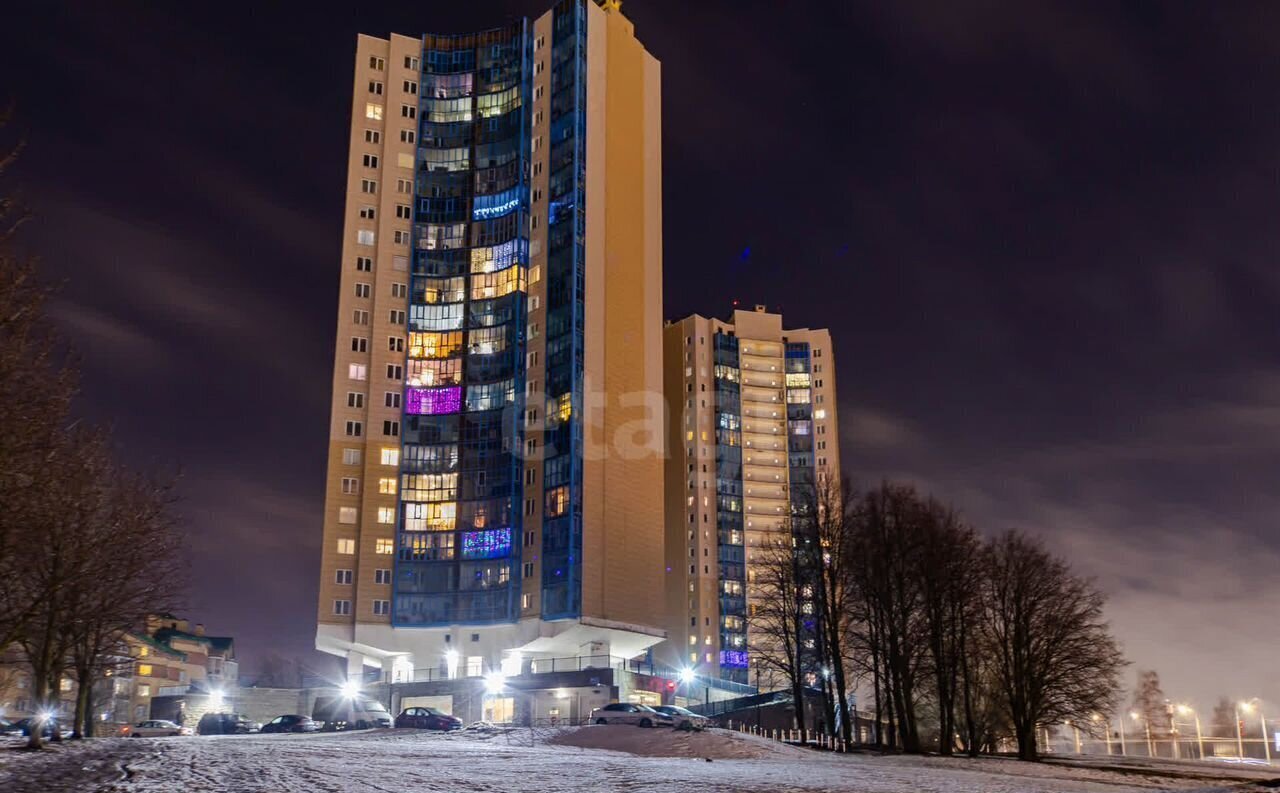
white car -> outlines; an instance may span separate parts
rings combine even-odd
[[[647,706],[633,703],[613,703],[594,709],[591,713],[590,719],[592,723],[601,725],[608,724],[631,724],[643,727],[665,726],[669,727],[673,725],[673,721],[670,716],[658,712]]]
[[[705,729],[711,725],[710,719],[702,715],[693,712],[685,708],[673,705],[655,706],[654,709],[671,717],[676,728],[687,730],[700,730]]]
[[[121,732],[131,738],[192,735],[190,728],[183,727],[171,721],[165,720],[146,720],[132,726],[123,728]]]

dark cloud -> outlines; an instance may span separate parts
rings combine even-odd
[[[1280,368],[1277,364],[1280,136],[1279,6],[1271,3],[861,2],[822,4],[636,2],[625,4],[643,42],[663,62],[666,316],[725,312],[732,298],[782,309],[791,324],[832,329],[839,359],[844,465],[860,483],[904,477],[959,507],[986,531],[1018,526],[1039,533],[1112,593],[1112,619],[1133,661],[1160,669],[1170,695],[1208,701],[1219,693],[1280,698],[1270,667],[1280,592],[1276,481],[1280,459]],[[236,633],[250,659],[267,650],[307,653],[313,629],[352,59],[355,34],[481,29],[544,7],[544,1],[366,7],[337,14],[277,3],[158,10],[145,5],[26,4],[6,19],[0,56],[30,141],[18,179],[39,214],[23,238],[64,286],[53,313],[85,355],[84,412],[115,424],[122,447],[137,463],[182,469],[185,523],[198,553],[191,610],[213,630]]]

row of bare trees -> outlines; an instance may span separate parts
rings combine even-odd
[[[36,261],[16,251],[13,234],[26,216],[18,201],[0,199],[0,506],[0,653],[18,648],[30,678],[34,710],[47,713],[57,708],[64,678],[76,682],[74,735],[92,735],[94,683],[114,667],[128,663],[123,634],[143,626],[149,613],[173,609],[183,588],[184,558],[172,516],[172,484],[128,470],[112,458],[109,432],[75,420],[70,412],[78,381],[75,362],[49,324],[44,310],[51,291],[37,279]],[[19,147],[13,145],[0,154],[0,177],[14,161]],[[41,745],[41,729],[31,730],[31,746]],[[6,129],[7,116],[0,115],[0,132]]]
[[[846,743],[852,743],[854,721],[849,699],[856,689],[868,693],[874,704],[876,744],[913,753],[931,748],[941,753],[994,751],[1002,739],[1013,739],[1021,759],[1037,759],[1037,726],[1070,720],[1083,725],[1114,709],[1124,660],[1103,616],[1104,595],[1033,538],[1015,530],[985,540],[950,507],[903,484],[886,483],[859,496],[845,483],[818,484],[808,505],[774,544],[753,547],[750,624],[759,648],[758,662],[790,681],[799,724],[803,729],[803,687],[818,687],[825,695],[824,723],[837,725]]]

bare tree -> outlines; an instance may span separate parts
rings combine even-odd
[[[19,638],[32,673],[33,699],[38,711],[56,711],[60,680],[67,667],[79,588],[89,583],[97,572],[90,528],[96,525],[103,512],[104,494],[103,475],[108,469],[104,434],[91,430],[77,429],[67,433],[48,456],[46,475],[35,485],[39,497],[30,512],[29,530],[40,540],[31,544],[33,549],[25,575],[34,599],[34,613]],[[39,729],[31,731],[29,746],[39,749],[41,738]]]
[[[854,568],[858,563],[852,513],[856,499],[849,482],[823,478],[817,482],[800,519],[801,525],[806,526],[797,541],[805,540],[812,543],[811,552],[801,555],[802,577],[807,581],[802,588],[802,597],[814,603],[821,640],[821,664],[829,675],[828,684],[834,687],[834,698],[841,736],[847,745],[853,742],[853,727],[849,704],[850,657],[854,643],[857,592],[854,580]]]
[[[921,534],[920,552],[917,556],[919,586],[929,650],[929,665],[932,672],[938,723],[938,752],[943,755],[952,755],[958,730],[956,704],[968,655],[978,648],[970,639],[977,619],[977,593],[981,579],[980,544],[973,529],[962,522],[954,510],[930,498],[920,509],[918,530]],[[966,722],[972,721],[972,715],[967,715]]]
[[[802,586],[794,545],[789,532],[779,532],[775,542],[753,548],[752,568],[755,580],[750,581],[748,619],[754,658],[761,669],[775,671],[789,684],[794,702],[796,726],[800,731],[802,741],[807,739],[804,692],[806,672],[802,642],[804,617],[801,592]]]
[[[1087,724],[1095,713],[1112,711],[1116,702],[1120,670],[1126,664],[1103,616],[1104,596],[1089,581],[1073,575],[1066,563],[1050,555],[1039,542],[1013,530],[987,544],[987,579],[983,594],[983,627],[1003,697],[1003,705],[1013,727],[1020,760],[1037,760],[1037,726],[1069,720]]]
[[[863,496],[852,516],[851,553],[856,562],[849,574],[868,628],[860,637],[869,643],[877,691],[877,713],[896,733],[896,739],[905,752],[919,752],[921,747],[917,708],[921,699],[920,677],[928,652],[926,622],[922,606],[919,557],[921,553],[923,503],[912,487],[887,482]]]
[[[91,549],[92,565],[99,571],[93,580],[75,587],[68,622],[71,665],[77,685],[74,737],[92,735],[92,692],[95,679],[108,670],[129,662],[123,634],[144,624],[149,613],[180,611],[186,576],[185,557],[172,513],[172,484],[116,468],[107,473],[108,485],[98,522],[83,528],[84,547]]]

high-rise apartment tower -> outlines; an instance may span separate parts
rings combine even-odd
[[[662,639],[663,511],[660,69],[614,1],[563,0],[543,15],[476,34],[357,38],[316,647],[347,658],[349,672],[380,666],[388,680],[409,680],[449,663],[466,664],[466,674],[504,667],[515,659],[594,655],[633,657]]]
[[[789,544],[795,518],[813,510],[816,482],[840,479],[835,369],[831,338],[827,329],[783,329],[782,316],[757,305],[753,311],[735,310],[730,321],[694,315],[667,325],[664,332],[665,384],[670,411],[666,473],[666,609],[669,640],[663,647],[662,662],[693,669],[697,674],[756,685],[752,649],[762,640],[751,631],[752,566],[764,547]]]

